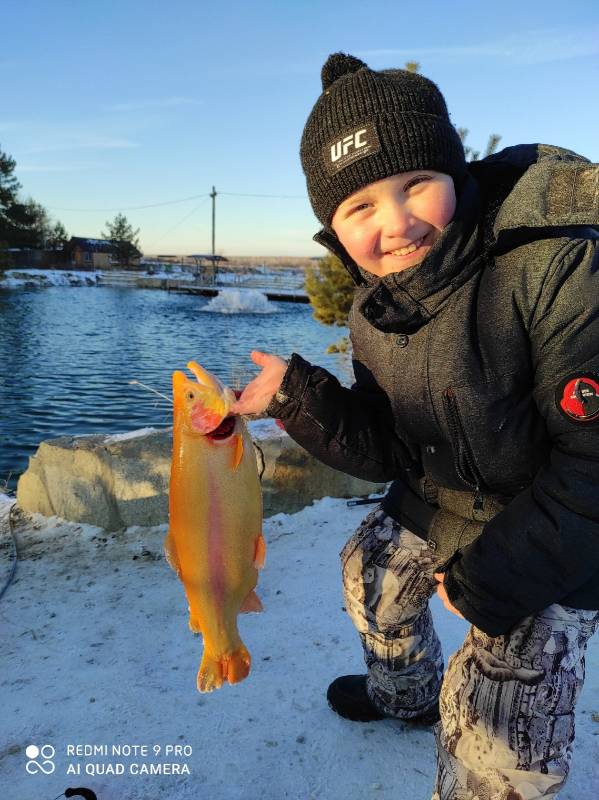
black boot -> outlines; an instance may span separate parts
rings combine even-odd
[[[374,706],[369,697],[366,688],[367,675],[347,675],[335,679],[328,688],[327,695],[328,704],[332,710],[342,717],[355,721],[366,722],[384,719],[389,716],[381,712]],[[430,710],[417,717],[401,720],[407,724],[418,726],[429,726],[438,722],[440,718],[437,705]]]

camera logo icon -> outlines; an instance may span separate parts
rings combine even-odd
[[[44,745],[40,748],[32,744],[26,747],[25,753],[28,759],[26,766],[27,772],[32,775],[42,772],[48,775],[53,773],[55,769],[55,765],[52,759],[54,758],[56,752],[54,747],[50,745]]]

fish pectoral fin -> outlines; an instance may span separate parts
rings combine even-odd
[[[189,620],[189,628],[193,633],[198,634],[202,634],[202,630],[201,625],[198,618],[190,613]]]
[[[248,594],[242,603],[240,609],[240,613],[261,612],[264,610],[262,603],[256,592],[252,589]]]
[[[169,565],[177,574],[180,579],[181,576],[181,568],[180,564],[174,543],[168,532],[164,541],[164,552],[166,560]]]
[[[262,532],[256,539],[255,545],[254,560],[254,565],[257,569],[261,569],[265,566],[266,550],[266,543]]]
[[[243,439],[240,434],[236,434],[233,438],[233,445],[232,466],[233,470],[236,470],[241,462],[243,455],[244,450],[243,443]]]

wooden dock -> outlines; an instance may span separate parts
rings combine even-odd
[[[170,292],[182,293],[212,297],[217,296],[220,290],[231,288],[243,290],[244,287],[240,285],[230,286],[225,285],[216,287],[212,286],[188,287],[190,286],[169,287],[165,287]],[[307,295],[302,293],[279,292],[261,288],[257,290],[264,294],[269,301],[277,301],[301,303],[309,303],[309,299]]]
[[[103,272],[98,285],[126,288],[141,288],[160,289],[172,292],[211,297],[217,296],[220,291],[228,289],[243,290],[255,290],[264,294],[269,301],[276,301],[300,303],[309,303],[309,299],[303,288],[297,280],[291,280],[283,276],[276,276],[273,282],[256,276],[251,276],[231,282],[201,284],[184,279],[177,278],[155,277],[131,271],[117,271]]]

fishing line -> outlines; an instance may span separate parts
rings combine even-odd
[[[172,399],[152,388],[135,379],[133,379],[128,382],[130,384],[137,384],[161,397],[166,400],[171,404],[173,403]]]
[[[255,449],[260,453],[261,459],[261,469],[259,473],[259,480],[262,481],[262,477],[265,471],[266,463],[263,451],[259,445],[254,441],[252,439],[252,443]]]

